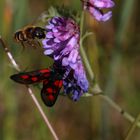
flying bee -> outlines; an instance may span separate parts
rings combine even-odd
[[[22,28],[24,29],[18,30],[18,31],[14,33],[14,37],[17,43],[22,43],[20,44],[24,47],[26,46],[27,48],[27,46],[36,48],[36,47],[40,46],[39,39],[44,39],[46,34],[46,30],[43,28],[36,26],[28,26],[26,27]]]

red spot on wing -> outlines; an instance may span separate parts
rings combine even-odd
[[[53,93],[53,89],[51,88],[47,88],[47,92],[51,94]]]
[[[54,86],[61,88],[63,83],[63,81],[61,80],[57,80],[55,81],[54,82]]]
[[[27,75],[21,75],[21,78],[24,79],[28,79],[30,77]]]
[[[35,81],[34,82],[38,80],[38,79],[39,78],[35,77],[30,78],[33,80],[31,81]]]
[[[50,101],[54,101],[54,99],[55,99],[53,95],[50,94],[48,97],[48,98]]]
[[[39,71],[42,73],[47,73],[51,71],[48,69],[43,69]]]
[[[63,84],[63,80],[60,80],[59,84],[59,88],[61,88]]]
[[[59,86],[59,80],[55,80],[57,81],[54,81],[54,85],[57,86]]]

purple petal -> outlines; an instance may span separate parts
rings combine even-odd
[[[47,29],[51,29],[54,28],[54,25],[52,24],[46,26]]]
[[[75,50],[72,50],[68,58],[68,61],[72,61],[70,62],[75,63],[78,55],[78,51],[74,49]]]
[[[89,0],[93,2],[91,3],[94,3],[94,6],[100,8],[110,8],[114,6],[115,5],[113,1],[111,0]]]
[[[45,51],[44,52],[45,55],[49,55],[53,53],[54,51],[51,49],[49,49]]]
[[[54,28],[51,30],[55,33],[58,32],[58,29]]]
[[[116,4],[111,0],[93,0],[85,1],[83,0],[83,6],[84,10],[88,10],[95,19],[99,21],[105,21],[109,20],[112,15],[112,12],[110,11],[106,13],[105,13],[101,10],[104,8],[110,8],[114,6]]]
[[[105,21],[109,20],[112,15],[112,12],[110,11],[105,14],[103,14],[98,10],[95,9],[91,7],[90,10],[91,14],[95,17],[96,20],[101,21]]]
[[[53,36],[52,32],[47,32],[46,37],[46,38],[51,39],[49,38],[53,38]]]
[[[106,21],[110,19],[112,15],[112,12],[110,11],[106,13],[102,16],[102,17],[101,21]]]
[[[68,63],[68,58],[66,57],[64,57],[62,61],[62,66],[66,66],[70,63]]]
[[[57,38],[56,39],[55,37],[54,42],[58,43],[62,42]]]

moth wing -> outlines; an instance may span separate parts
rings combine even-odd
[[[50,69],[43,69],[39,70],[28,72],[21,73],[15,74],[9,77],[11,78],[11,79],[18,83],[23,84],[28,84],[26,85],[31,84],[32,84],[36,83],[41,82],[46,79],[50,77],[51,71]]]
[[[53,81],[51,80],[44,80],[43,85],[43,87],[41,91],[41,97],[43,101],[45,104],[46,105],[50,107],[52,107],[55,103],[61,89],[63,84],[63,80],[62,79],[58,79],[56,77]]]

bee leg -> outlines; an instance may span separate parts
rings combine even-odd
[[[37,46],[33,44],[31,44],[31,46],[33,49],[37,49]]]
[[[35,46],[34,42],[30,41],[28,41],[28,45],[35,49],[36,49],[36,44]]]
[[[24,51],[26,46],[25,46],[24,42],[21,42],[22,48],[22,53]]]
[[[41,44],[38,42],[37,42],[39,47],[41,47]]]

